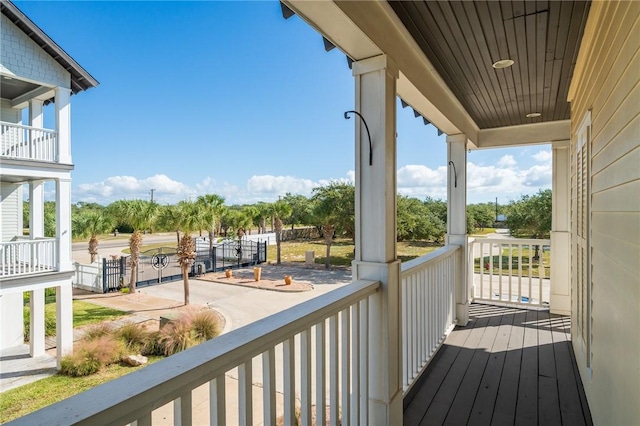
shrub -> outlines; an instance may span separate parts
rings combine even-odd
[[[141,355],[148,356],[164,356],[164,347],[161,340],[161,333],[158,331],[148,332],[144,345],[140,348]]]
[[[202,342],[213,338],[220,334],[218,317],[210,310],[201,310],[191,315],[191,330],[192,330],[194,339],[199,342]]]
[[[184,350],[193,345],[193,339],[191,335],[191,329],[189,321],[186,319],[182,318],[163,327],[160,333],[161,338],[159,338],[164,349],[164,355],[169,356]]]
[[[61,362],[61,373],[75,377],[85,376],[97,372],[102,366],[119,361],[122,356],[122,347],[111,335],[106,335],[89,341],[82,341],[76,348],[74,354],[64,357]]]
[[[110,325],[106,322],[100,323],[87,329],[83,337],[83,340],[88,341],[95,340],[104,336],[110,335],[112,331]]]
[[[147,341],[149,333],[138,323],[129,323],[120,328],[114,332],[115,337],[119,339],[124,343],[125,347],[129,350],[137,351],[144,346]]]
[[[124,287],[120,289],[120,292],[124,294],[128,294],[130,293],[130,289],[128,287]]]

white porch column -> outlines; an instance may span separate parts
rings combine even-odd
[[[59,370],[61,367],[61,361],[64,356],[73,352],[73,321],[72,292],[72,287],[71,278],[62,285],[56,287],[56,342],[57,364]]]
[[[466,206],[467,202],[466,195],[467,139],[465,134],[447,135],[448,168],[447,189],[447,229],[446,244],[459,244],[462,248],[462,254],[458,259],[459,267],[455,278],[456,300],[456,318],[459,325],[466,325],[469,319],[469,302],[471,298],[468,272],[468,244]]]
[[[68,271],[72,270],[72,256],[71,251],[72,247],[71,226],[71,179],[56,179],[56,227],[57,249],[57,259],[58,271]]]
[[[398,77],[398,68],[384,55],[353,63],[353,74],[355,78],[356,97],[355,108],[365,119],[371,133],[373,152],[372,165],[369,164],[369,140],[361,119],[354,115],[356,130],[355,202],[356,252],[353,264],[353,276],[355,280],[365,279],[381,281],[382,289],[372,300],[369,310],[369,406],[367,423],[373,425],[402,425],[401,343],[400,294],[400,263],[397,258],[396,243],[396,81]]]
[[[44,181],[31,181],[29,184],[29,234],[31,239],[44,237]]]
[[[45,313],[44,315],[45,298],[44,289],[40,288],[32,291],[30,291],[30,337],[29,335],[30,355],[33,357],[39,356],[45,354]]]
[[[552,189],[552,219],[551,242],[551,289],[550,312],[556,314],[571,315],[571,281],[570,277],[571,253],[570,214],[570,164],[569,141],[555,142],[552,147],[553,170]]]
[[[43,101],[37,99],[33,99],[29,101],[29,126],[40,128],[44,128],[43,109]]]
[[[58,157],[57,159],[59,163],[72,164],[71,153],[71,106],[70,102],[71,90],[66,88],[59,87],[56,89],[55,100],[55,109],[56,125],[58,148]]]

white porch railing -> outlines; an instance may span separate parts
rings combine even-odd
[[[502,303],[543,307],[549,307],[551,286],[550,277],[550,259],[551,241],[544,239],[477,239],[468,245],[473,254],[473,263],[468,266],[473,271],[473,295],[474,301],[498,302]]]
[[[44,129],[4,122],[0,122],[0,156],[10,158],[53,162],[57,161],[58,146],[57,137],[57,132],[53,130]]]
[[[54,271],[57,269],[56,238],[40,238],[32,240],[21,240],[0,243],[0,277],[12,277],[37,273]]]
[[[315,424],[356,424],[368,424],[369,333],[378,333],[368,327],[369,302],[379,289],[380,282],[358,281],[228,333],[142,369],[15,420],[14,425],[80,424],[124,424],[136,422],[138,426],[152,424],[153,410],[173,401],[173,425],[190,425],[194,423],[252,425],[254,421],[274,425],[278,416],[282,416],[283,424],[294,425],[297,405],[300,413],[300,424],[310,425],[315,413]],[[198,417],[204,415],[206,419],[193,419],[192,391],[208,382],[208,404],[199,405]],[[284,410],[276,410],[276,380],[283,382],[282,395]],[[226,373],[238,367],[238,386],[228,386],[225,379]],[[260,380],[254,372],[254,363],[262,372],[262,387],[254,387],[253,383]],[[275,370],[278,358],[282,370],[282,375]],[[230,414],[230,408],[235,406],[238,411]]]
[[[455,324],[455,277],[457,272],[461,247],[457,245],[448,245],[429,254],[402,264],[402,321],[403,343],[403,390],[405,394],[411,387],[415,379],[420,375]]]

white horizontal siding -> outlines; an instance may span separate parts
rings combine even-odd
[[[9,241],[16,236],[22,235],[22,231],[21,227],[22,221],[22,209],[20,205],[20,185],[4,183],[0,183],[0,215],[2,226],[2,242]]]
[[[583,117],[590,109],[592,118],[591,149],[591,200],[592,376],[588,375],[581,364],[581,372],[593,418],[595,424],[635,424],[640,418],[640,407],[635,396],[640,395],[640,369],[636,359],[640,351],[640,66],[640,2],[612,2],[593,2],[576,68],[576,80],[572,84],[572,156],[575,162],[576,133]],[[576,163],[572,167],[572,221],[576,222]]]

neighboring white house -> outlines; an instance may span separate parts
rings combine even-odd
[[[0,211],[1,231],[0,254],[0,349],[23,344],[23,292],[29,292],[31,305],[30,352],[33,357],[44,353],[44,288],[56,288],[57,336],[57,358],[72,350],[72,300],[71,279],[73,272],[71,253],[71,172],[73,165],[71,155],[71,95],[96,86],[98,82],[15,6],[10,2],[2,0],[0,22]],[[55,186],[55,235],[45,236],[44,217],[44,186],[48,181]],[[44,112],[52,109],[56,128],[44,129]],[[28,198],[29,220],[29,233],[24,236],[23,203]],[[53,102],[53,109],[43,107]]]

